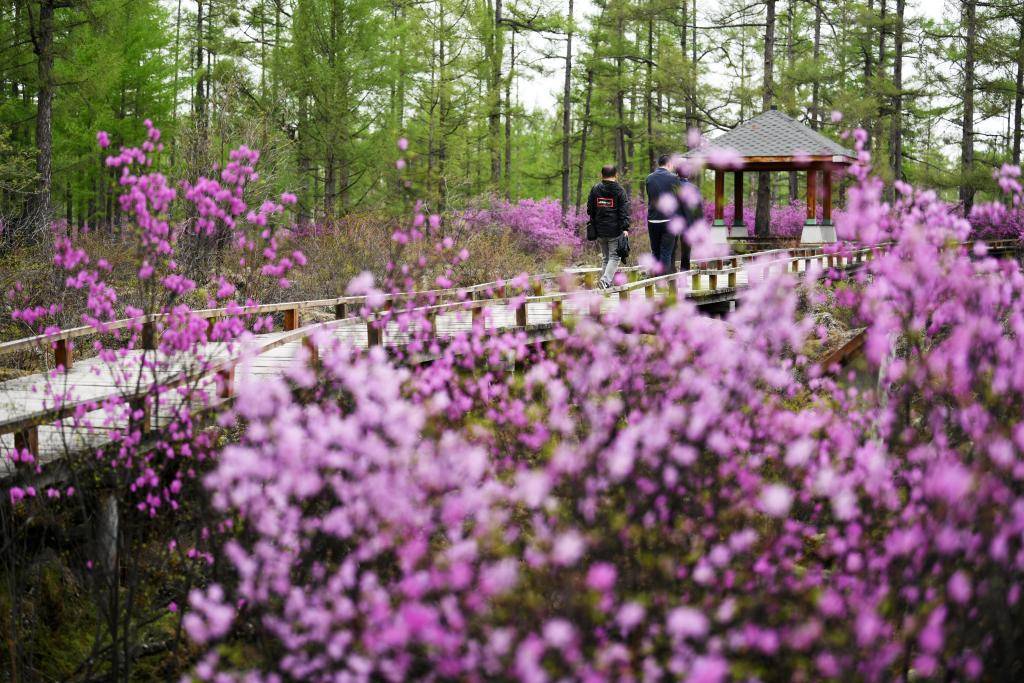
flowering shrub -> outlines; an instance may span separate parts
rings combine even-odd
[[[1019,663],[1024,511],[1024,374],[1014,371],[1024,346],[1024,277],[1018,265],[954,246],[971,227],[930,194],[903,186],[892,210],[879,210],[880,184],[864,166],[840,229],[863,242],[895,243],[841,289],[838,302],[868,328],[867,361],[880,380],[878,390],[831,378],[800,352],[820,331],[798,313],[799,281],[782,274],[754,284],[728,324],[699,317],[690,305],[633,300],[601,319],[583,318],[544,349],[521,334],[486,335],[480,327],[451,341],[432,364],[395,370],[377,353],[362,355],[338,346],[324,354],[320,376],[306,372],[246,389],[230,417],[250,425],[241,443],[229,449],[205,482],[218,509],[242,523],[226,554],[235,578],[193,593],[189,632],[207,646],[236,633],[271,644],[271,656],[243,662],[214,646],[196,671],[202,678],[235,673],[250,680],[306,679],[505,678],[523,680],[889,680],[911,676],[955,679],[1006,678]]]
[[[560,202],[550,199],[537,200],[523,199],[513,203],[503,200],[492,199],[489,206],[464,210],[456,213],[452,218],[462,223],[470,230],[492,229],[509,230],[518,237],[526,250],[544,254],[567,248],[571,254],[577,254],[582,247],[584,239],[583,228],[587,220],[585,210],[578,213],[572,207],[563,219]]]
[[[693,305],[634,298],[609,313],[554,327],[544,344],[521,331],[495,334],[480,321],[448,341],[429,336],[421,306],[437,301],[432,294],[413,294],[421,271],[436,272],[435,287],[453,287],[456,267],[470,258],[436,217],[420,212],[394,232],[395,255],[380,282],[363,273],[349,287],[412,341],[392,356],[352,349],[326,334],[314,336],[318,361],[293,365],[285,376],[244,382],[220,426],[239,435],[212,459],[189,460],[197,429],[143,461],[133,443],[126,444],[124,499],[142,503],[141,514],[178,508],[173,481],[201,484],[216,516],[200,535],[216,539],[196,555],[215,568],[188,595],[182,625],[200,652],[194,676],[217,681],[470,679],[561,680],[775,680],[1012,679],[1021,666],[1024,564],[1024,396],[1024,274],[1017,263],[958,246],[972,228],[932,194],[900,184],[894,205],[882,204],[881,182],[867,174],[870,157],[863,151],[837,232],[854,243],[892,245],[854,274],[810,272],[761,278],[755,263],[742,305],[726,322],[700,317]],[[229,229],[242,253],[268,256],[252,276],[284,279],[299,257],[285,264],[273,244],[273,222],[239,206],[251,159],[244,153],[224,189],[197,182],[200,214]],[[865,377],[834,377],[804,353],[826,333],[800,311],[825,301],[819,274],[836,306],[867,329]],[[134,185],[155,188],[142,218],[149,274],[175,302],[193,286],[175,275],[161,214],[166,186],[146,174]],[[184,309],[160,338],[168,355],[203,352],[205,341],[245,336],[244,317],[211,329]],[[87,256],[67,249],[60,256],[76,284],[89,288],[96,325],[112,317],[118,301],[95,272],[75,270]],[[409,293],[408,301],[379,312],[385,291]],[[506,283],[516,298],[531,285],[524,274]],[[580,309],[591,310],[596,294],[578,292]],[[402,250],[416,243],[428,247],[408,262]],[[1021,187],[1006,183],[1017,206]],[[227,282],[217,296],[234,301]],[[46,310],[21,313],[41,321]]]
[[[993,173],[999,187],[1010,199],[1008,205],[998,202],[977,203],[972,209],[968,217],[973,230],[973,236],[983,239],[1021,239],[1024,235],[1024,202],[1021,198],[1022,193],[1019,167],[1005,165]]]
[[[122,254],[135,273],[128,289],[119,291],[108,279],[113,267],[64,235],[56,238],[53,263],[63,279],[66,296],[85,300],[81,322],[96,329],[88,370],[67,382],[63,366],[52,369],[32,390],[41,409],[67,409],[63,419],[51,428],[51,444],[65,449],[49,464],[28,448],[15,449],[0,488],[3,505],[12,505],[14,515],[3,514],[3,552],[12,601],[19,602],[24,586],[35,578],[34,557],[10,539],[27,539],[40,519],[53,518],[87,528],[91,540],[59,551],[90,584],[83,593],[96,597],[96,637],[81,655],[87,673],[103,661],[115,680],[129,677],[141,642],[175,604],[173,590],[189,583],[215,559],[209,549],[212,536],[202,505],[195,505],[199,477],[210,464],[217,435],[206,429],[205,410],[225,392],[222,381],[211,376],[251,331],[268,330],[271,318],[242,314],[243,305],[256,303],[251,293],[271,282],[276,288],[288,288],[292,271],[306,262],[302,252],[280,250],[277,226],[291,195],[250,208],[246,200],[248,187],[257,181],[258,152],[242,147],[230,153],[230,160],[217,175],[176,184],[159,171],[163,147],[159,130],[146,120],[147,138],[138,147],[122,147],[105,158],[107,166],[117,171],[120,209],[129,218]],[[179,243],[189,233],[207,238],[230,256],[231,268],[198,282],[185,275],[178,262]],[[8,295],[12,318],[42,336],[57,332],[61,305],[40,306],[26,300],[27,290],[17,283]],[[207,306],[224,309],[212,320],[196,311]],[[175,567],[173,580],[155,578],[167,567]],[[194,217],[188,224],[171,222],[174,214]],[[111,144],[103,132],[96,139],[103,150]],[[171,537],[153,538],[158,529]]]

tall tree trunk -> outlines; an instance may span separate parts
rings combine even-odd
[[[438,143],[437,156],[437,171],[438,205],[439,211],[443,212],[447,205],[447,166],[448,160],[447,129],[448,117],[450,106],[450,95],[448,89],[448,77],[446,61],[446,29],[444,21],[445,11],[444,3],[439,1],[439,36],[438,97],[439,101],[438,108],[439,112],[437,128]]]
[[[789,73],[786,80],[789,87],[789,98],[791,102],[796,103],[796,88],[793,73],[795,61],[794,12],[794,2],[790,0],[787,5],[787,69]],[[789,171],[788,176],[788,201],[792,203],[797,201],[799,193],[797,171]],[[791,116],[795,114],[794,110],[790,112]]]
[[[618,43],[616,59],[616,93],[615,98],[616,120],[615,157],[619,173],[623,176],[627,176],[627,161],[625,139],[626,133],[625,110],[625,95],[623,87],[623,68],[622,43],[624,39],[624,22],[620,15],[617,24]]]
[[[869,24],[865,23],[863,41],[861,46],[864,54],[864,91],[871,91],[871,82],[873,74],[873,54],[871,42],[871,33]],[[865,148],[870,150],[872,146],[872,141],[870,133],[873,131],[873,123],[870,119],[870,115],[867,115],[861,125],[869,134],[865,143]],[[868,14],[873,16],[874,8],[874,0],[868,0]]]
[[[504,56],[502,14],[502,0],[495,0],[494,7],[491,53],[491,71],[488,91],[489,105],[488,123],[489,129],[489,145],[491,164],[491,183],[496,189],[500,183],[501,163],[500,138],[501,72],[502,62]]]
[[[692,83],[690,82],[692,71],[691,65],[687,64],[689,60],[688,50],[689,16],[687,0],[682,0],[681,4],[682,24],[680,35],[680,49],[684,64],[684,91],[683,96],[684,102],[685,124],[688,131],[696,127],[695,112],[695,103],[692,94]]]
[[[766,0],[766,23],[764,43],[763,66],[762,111],[768,111],[774,99],[774,84],[773,80],[775,36],[776,0]],[[755,235],[759,237],[767,237],[770,232],[771,195],[770,176],[768,172],[763,171],[758,173],[758,186],[755,219]]]
[[[649,15],[647,24],[647,51],[645,99],[646,121],[646,135],[648,166],[649,170],[653,171],[655,164],[654,136],[653,127],[653,93],[654,89],[652,77],[652,68],[654,56],[653,50],[654,36],[654,17]]]
[[[820,70],[818,65],[820,57],[821,35],[821,23],[822,19],[821,0],[814,0],[814,31],[813,58],[814,62],[812,88],[811,127],[814,130],[819,130],[822,118],[820,108]]]
[[[511,202],[512,188],[512,125],[511,121],[512,113],[511,88],[515,70],[515,40],[516,34],[513,29],[511,36],[509,56],[510,62],[510,67],[505,80],[505,119],[504,142],[505,146],[504,167],[505,199]]]
[[[880,5],[878,43],[878,58],[876,72],[880,81],[884,77],[886,65],[886,31],[887,9],[887,0],[880,0]],[[876,112],[875,128],[873,136],[877,146],[876,153],[879,162],[882,162],[882,144],[885,137],[884,122],[881,109],[882,101],[880,97],[878,110]],[[884,163],[888,163],[887,157]]]
[[[35,142],[36,146],[36,191],[29,196],[28,216],[31,227],[41,229],[49,225],[52,219],[52,201],[51,194],[52,172],[52,107],[54,94],[53,71],[54,57],[53,48],[55,9],[54,0],[40,0],[38,20],[33,28],[32,35],[33,48],[37,62],[37,101]]]
[[[969,214],[973,204],[975,190],[973,186],[974,158],[974,101],[975,79],[975,57],[977,32],[976,9],[976,0],[963,0],[963,12],[966,24],[966,43],[963,90],[964,100],[961,151],[962,156],[961,169],[962,176],[960,190],[960,198],[965,215]]]
[[[692,31],[690,44],[691,50],[690,68],[691,76],[689,86],[693,110],[694,122],[694,126],[698,126],[697,115],[697,98],[696,94],[698,89],[697,38],[697,0],[692,0],[691,7],[692,11],[691,22]]]
[[[892,99],[892,111],[890,137],[890,163],[894,181],[903,180],[902,143],[902,137],[903,81],[902,74],[904,43],[905,0],[896,0],[895,19],[894,48],[893,79],[894,95]]]
[[[205,139],[206,125],[206,98],[205,94],[206,72],[203,57],[204,46],[203,39],[203,0],[197,0],[196,55],[196,86],[194,100],[194,109],[201,136]]]
[[[571,119],[571,82],[573,23],[574,1],[569,0],[567,17],[568,23],[565,59],[563,92],[562,131],[562,166],[561,189],[561,209],[563,217],[567,214],[570,201],[570,173]]]
[[[314,201],[310,194],[311,163],[308,137],[310,137],[309,130],[308,99],[305,91],[307,86],[304,82],[299,98],[299,103],[297,129],[297,150],[298,158],[297,162],[301,192],[298,207],[298,224],[301,229],[308,226],[311,220],[311,210]]]
[[[585,97],[584,112],[581,129],[581,138],[580,153],[578,161],[577,180],[575,203],[576,210],[579,211],[581,203],[587,146],[588,134],[590,124],[591,104],[594,76],[593,69],[587,69],[587,84]]]
[[[1024,16],[1017,21],[1019,34],[1016,73],[1015,106],[1012,159],[1014,165],[1020,165],[1021,161],[1022,131],[1022,115],[1024,106]]]

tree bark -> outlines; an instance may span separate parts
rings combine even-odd
[[[52,200],[51,196],[52,174],[52,109],[54,93],[53,73],[54,55],[53,48],[55,13],[55,3],[51,0],[39,0],[39,16],[31,36],[37,63],[37,76],[36,147],[36,176],[37,190],[29,196],[28,216],[30,227],[37,229],[44,229],[52,221]]]
[[[692,94],[692,85],[691,81],[692,69],[686,64],[688,57],[688,31],[689,19],[688,4],[687,0],[681,0],[682,25],[680,35],[680,45],[681,53],[684,63],[684,100],[685,124],[688,131],[696,127],[695,112],[695,103]]]
[[[774,99],[774,84],[773,80],[775,36],[776,0],[766,0],[766,23],[764,43],[763,68],[762,111],[768,111]],[[769,172],[758,172],[758,185],[755,218],[755,235],[759,237],[767,237],[770,231],[771,192]]]
[[[1012,156],[1013,164],[1019,166],[1021,162],[1022,128],[1022,113],[1024,102],[1024,16],[1017,21],[1019,34],[1016,71],[1015,108]]]
[[[812,130],[819,130],[822,118],[820,108],[820,71],[818,64],[820,57],[821,35],[821,22],[822,18],[821,5],[821,0],[814,0],[814,34],[813,57],[814,63],[812,89],[811,126]]]
[[[649,170],[653,171],[655,163],[655,157],[653,127],[653,89],[652,69],[653,59],[654,23],[653,16],[649,14],[647,24],[647,60],[645,77],[646,81],[645,95],[646,133],[647,153]]]
[[[511,201],[512,187],[512,129],[511,118],[512,114],[511,87],[515,66],[515,40],[516,34],[513,29],[511,36],[509,56],[510,60],[510,68],[505,80],[505,140],[504,171],[505,197],[507,201]]]
[[[500,134],[500,112],[501,98],[500,94],[502,61],[504,56],[502,17],[502,0],[495,0],[494,7],[491,53],[491,70],[488,96],[489,100],[488,126],[489,130],[489,146],[491,161],[491,174],[490,181],[496,189],[500,183],[501,167]]]
[[[903,180],[902,141],[903,78],[902,73],[904,44],[905,16],[905,0],[897,0],[895,13],[893,80],[894,94],[892,101],[892,115],[890,137],[890,165],[892,169],[894,181]]]
[[[975,56],[977,32],[976,9],[976,0],[963,0],[963,12],[967,30],[966,41],[963,91],[964,101],[961,149],[962,158],[961,165],[961,175],[960,198],[965,215],[969,214],[973,204],[975,190],[973,186],[974,158],[974,122]]]
[[[625,95],[623,87],[623,61],[621,44],[624,39],[624,23],[621,15],[617,22],[618,46],[616,60],[616,93],[615,97],[616,121],[615,155],[619,173],[623,177],[627,176],[627,169],[625,137],[626,133],[625,110]],[[629,189],[627,185],[626,189],[628,194]]]
[[[568,22],[564,74],[562,113],[562,149],[561,194],[561,210],[563,217],[567,214],[570,201],[570,173],[571,121],[571,77],[572,59],[573,19],[574,5],[573,0],[569,0],[567,18]]]
[[[792,0],[787,5],[787,68],[789,72],[787,79],[789,86],[789,93],[791,101],[795,103],[796,97],[796,88],[793,76],[793,72],[795,61],[794,13],[794,8]],[[788,174],[788,199],[790,203],[797,201],[799,195],[798,180],[798,175],[796,171],[790,171]],[[796,112],[790,111],[790,115]]]
[[[582,124],[580,153],[578,162],[577,181],[575,204],[576,210],[579,211],[581,203],[584,172],[586,156],[588,133],[590,122],[591,104],[594,76],[593,69],[587,69],[587,85],[585,98],[584,113]]]
[[[878,40],[878,58],[876,71],[880,79],[884,76],[886,64],[885,65],[886,53],[886,30],[887,0],[880,0],[880,18]],[[876,114],[874,137],[877,148],[876,152],[880,163],[882,160],[882,143],[885,138],[884,122],[881,110],[881,98],[879,101],[879,110]],[[888,157],[884,160],[888,164]]]

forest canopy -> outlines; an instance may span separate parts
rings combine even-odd
[[[225,165],[227,151],[242,143],[264,151],[264,179],[300,194],[293,218],[299,223],[328,221],[360,210],[402,207],[407,189],[439,210],[463,207],[488,194],[509,199],[553,197],[574,206],[603,163],[616,162],[633,193],[660,152],[684,150],[691,127],[711,137],[773,106],[833,137],[850,124],[863,126],[880,177],[928,185],[970,208],[976,193],[993,191],[992,169],[1020,161],[1024,10],[1015,0],[947,0],[941,12],[936,3],[899,0],[625,0],[621,2],[532,0],[440,0],[427,2],[356,0],[15,0],[0,6],[0,215],[8,234],[60,218],[77,226],[109,225],[120,218],[103,158],[95,152],[95,130],[110,131],[114,147],[143,135],[142,119],[151,118],[177,151],[159,163],[191,178],[212,163]],[[385,150],[402,136],[412,143],[403,183]],[[797,180],[780,178],[772,189],[779,203],[798,194]],[[842,123],[832,121],[833,110],[846,114]]]

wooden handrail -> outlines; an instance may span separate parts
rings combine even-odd
[[[120,319],[98,326],[80,326],[61,330],[51,334],[37,335],[16,340],[0,343],[0,355],[36,348],[44,344],[54,344],[96,334],[102,334],[158,322],[167,318],[170,314],[151,314],[135,318]],[[367,297],[360,295],[310,300],[241,306],[230,309],[226,307],[191,310],[189,314],[207,319],[219,318],[231,315],[258,315],[315,308],[335,307],[341,313],[346,306],[365,303]],[[826,254],[821,246],[769,250],[747,254],[702,258],[690,262],[701,266],[686,272],[692,275],[710,272],[708,264],[730,262],[736,265],[725,268],[714,268],[718,275],[729,275],[743,269],[741,264],[751,260],[760,260],[775,254],[789,254],[788,262],[837,254]],[[382,298],[387,303],[420,296],[439,296],[466,295],[506,286],[512,278],[454,288],[385,294]],[[565,268],[562,272],[533,276],[531,280],[547,281],[569,275],[585,275],[600,272],[600,267]],[[629,287],[638,283],[643,287],[660,278],[674,279],[679,273],[648,278],[605,290],[609,293],[617,293],[638,287]],[[1021,246],[1020,240],[1003,239],[984,242],[991,250],[998,251]],[[872,249],[885,248],[888,243],[857,249],[857,253],[869,253]],[[620,269],[624,272],[644,272],[640,265]],[[972,247],[977,241],[968,241],[961,244],[966,248]]]
[[[525,327],[525,309],[530,304],[552,304],[552,321],[560,321],[564,302],[581,294],[584,289],[543,294],[483,299],[469,299],[417,307],[406,312],[422,312],[429,321],[439,313],[454,310],[467,310],[478,311],[490,306],[517,304],[517,327]],[[732,284],[723,288],[711,286],[706,290],[700,287],[693,288],[686,296],[691,298],[737,288],[731,277],[745,268],[737,265],[713,271],[691,270],[641,279],[593,293],[607,297],[642,289],[652,292],[657,285],[676,282],[680,279],[704,273],[729,276]],[[390,316],[386,311],[365,316],[352,316],[305,326],[275,334],[273,339],[260,343],[256,351],[257,355],[294,341],[305,340],[318,331],[331,329],[356,322],[365,322],[369,329],[376,329],[376,323]],[[63,402],[60,407],[46,408],[0,423],[0,434],[15,433],[67,417],[80,407],[97,406],[100,399],[94,398]],[[230,357],[204,366],[201,371],[194,373],[182,372],[178,379],[161,381],[159,386],[172,387],[192,379],[232,372],[239,359]],[[766,264],[766,268],[782,266],[787,272],[791,264],[812,258],[830,261],[838,256],[809,249],[802,251],[800,255],[771,260]],[[846,267],[855,267],[883,247],[861,247],[842,255],[847,261]],[[145,390],[124,397],[129,401],[145,397],[154,385],[148,385]],[[1014,240],[1003,240],[994,245],[998,248],[1020,245]],[[277,310],[287,309],[290,304],[269,304]],[[789,250],[777,250],[772,253],[785,253]],[[384,342],[379,336],[376,343]]]

